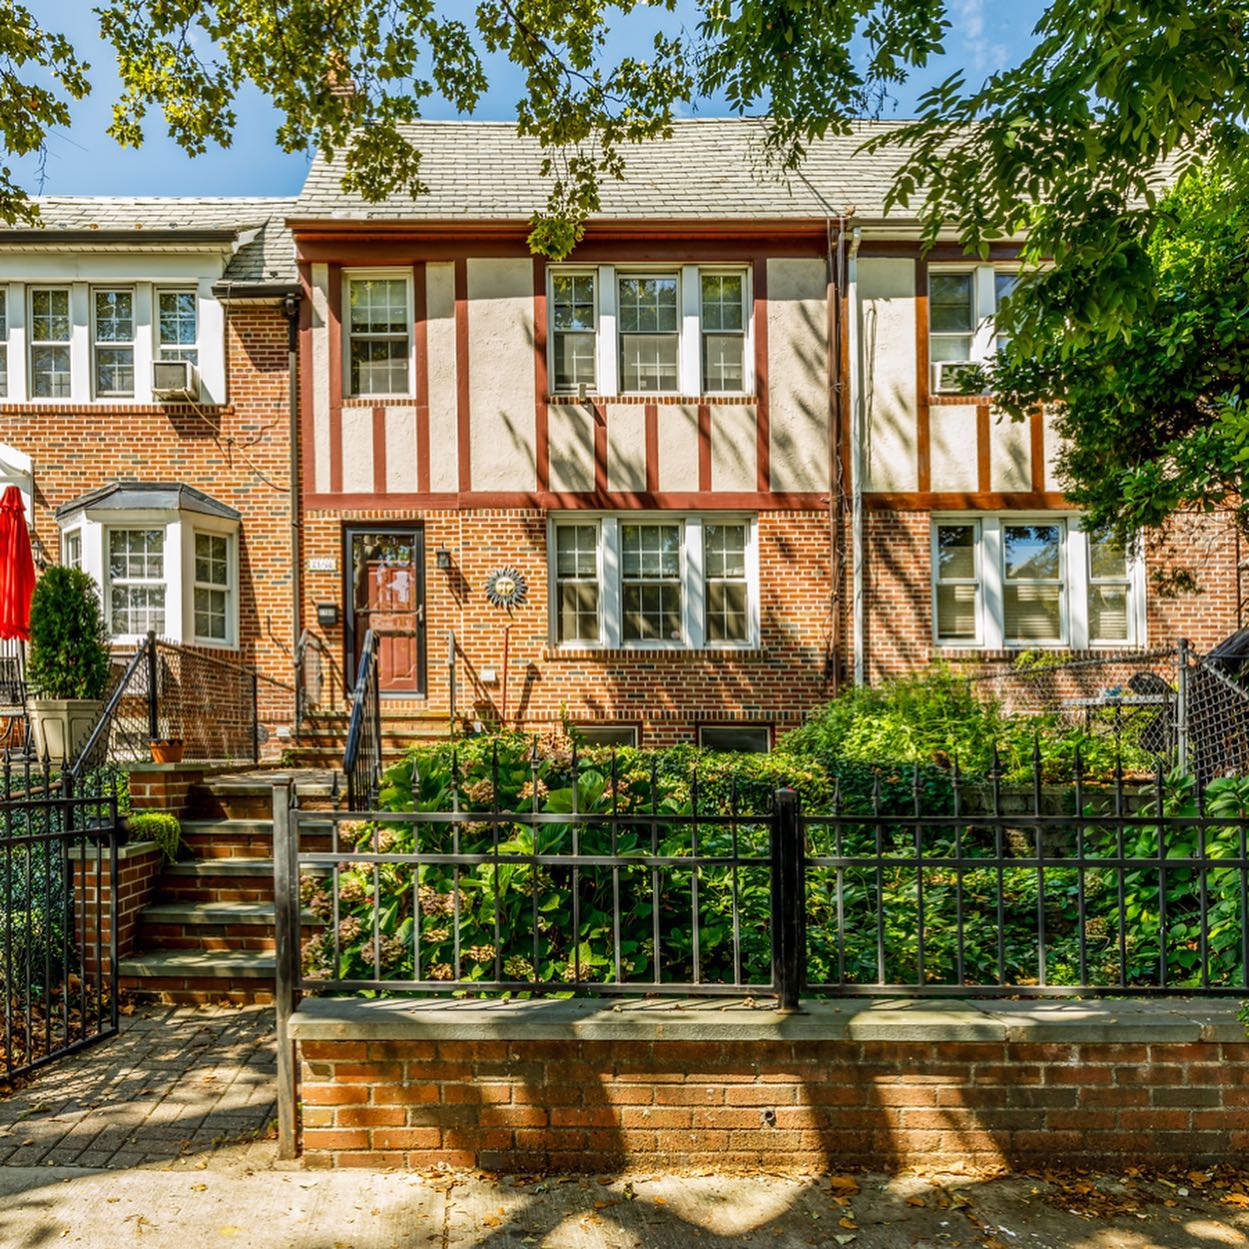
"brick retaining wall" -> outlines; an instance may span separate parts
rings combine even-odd
[[[1201,1163],[1239,1158],[1249,1146],[1249,1043],[1230,1006],[1085,1003],[1071,1006],[859,1004],[821,1005],[805,1016],[785,1017],[766,1011],[696,1007],[683,1017],[671,1007],[617,1008],[581,1003],[513,1003],[516,1014],[439,1004],[372,1004],[309,1002],[291,1022],[301,1053],[304,1162],[314,1167],[455,1165],[505,1171],[600,1171],[625,1165],[803,1170],[948,1166],[957,1160],[976,1168],[1064,1162],[1114,1167],[1129,1161]]]

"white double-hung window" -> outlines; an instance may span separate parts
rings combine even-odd
[[[410,282],[408,276],[390,276],[382,274],[352,275],[346,276],[346,347],[349,393],[354,396],[381,395],[407,396],[411,388],[412,323]]]
[[[751,350],[753,328],[749,269],[745,267],[685,265],[670,269],[607,265],[591,267],[559,264],[548,269],[548,374],[552,394],[647,395],[666,396],[749,395],[754,385]]]
[[[199,362],[199,325],[197,295],[195,290],[158,289],[156,293],[157,358],[161,360],[185,360],[196,366]]]
[[[954,266],[934,265],[928,269],[927,290],[929,358],[931,366],[931,388],[937,392],[958,392],[959,365],[990,363],[997,352],[1008,344],[1007,336],[996,331],[995,318],[998,307],[1008,298],[1019,280],[1018,269],[988,265]]]
[[[1084,530],[1078,517],[1070,515],[1029,516],[1009,514],[935,517],[932,532],[933,639],[938,645],[1003,649],[1057,647],[1138,646],[1144,642],[1144,577],[1139,556]]]
[[[593,516],[567,514],[551,519],[551,637],[556,645],[652,648],[741,648],[758,644],[758,564],[753,517],[624,514]]]
[[[33,398],[67,399],[71,397],[71,333],[70,290],[66,287],[45,288],[37,287],[29,290],[29,391]]]
[[[97,289],[92,291],[92,319],[94,366],[94,390],[97,397],[133,397],[135,390],[135,333],[134,292],[128,289]]]

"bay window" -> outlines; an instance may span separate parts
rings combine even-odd
[[[230,555],[230,540],[226,535],[206,532],[195,532],[194,537],[194,632],[197,641],[222,643],[230,641],[230,598],[231,594]]]
[[[108,608],[110,632],[114,636],[137,636],[152,631],[164,635],[166,619],[165,532],[163,528],[118,528],[108,530],[107,545]]]
[[[1144,576],[1139,557],[1099,536],[1085,531],[1076,516],[983,515],[934,517],[932,529],[933,640],[939,645],[990,649],[1048,647],[1140,646],[1144,639]]]
[[[347,313],[346,318],[349,389],[352,395],[388,395],[405,396],[410,393],[410,369],[412,320],[408,277],[368,275],[347,277]]]
[[[551,636],[556,645],[653,648],[740,648],[758,644],[758,563],[753,519],[740,517],[627,514],[598,516],[567,514],[551,520]]]

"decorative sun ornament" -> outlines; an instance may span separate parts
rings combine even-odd
[[[527,583],[523,574],[513,568],[505,567],[491,572],[486,583],[486,595],[492,605],[498,607],[513,607],[522,604],[525,600],[527,592]]]

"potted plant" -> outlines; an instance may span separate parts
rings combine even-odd
[[[76,759],[99,716],[109,677],[110,657],[107,633],[94,580],[83,570],[54,565],[43,572],[35,588],[31,602],[30,637],[27,677],[32,696],[29,701],[31,729],[36,750],[57,762]]]
[[[184,747],[182,738],[169,737],[167,738],[150,738],[150,746],[153,762],[159,764],[174,764],[182,762]]]

